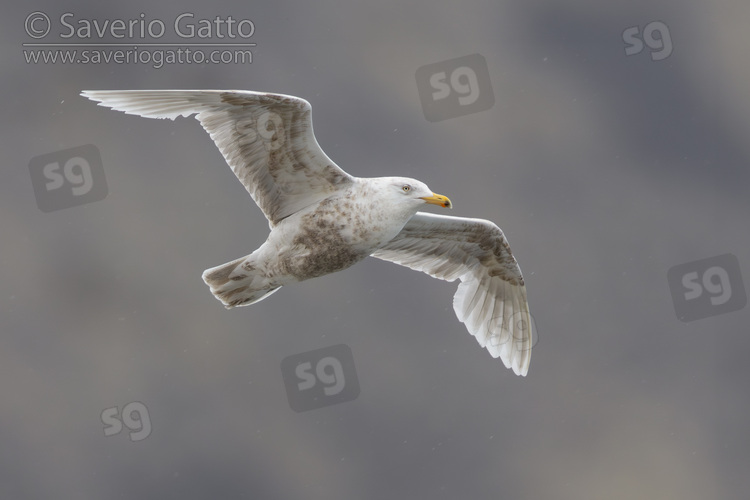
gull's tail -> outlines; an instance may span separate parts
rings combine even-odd
[[[216,298],[222,302],[227,309],[240,306],[250,305],[267,297],[279,289],[281,285],[269,282],[267,278],[256,270],[252,263],[252,255],[250,255],[204,271],[202,278]]]

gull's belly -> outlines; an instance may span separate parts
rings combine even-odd
[[[299,281],[310,279],[346,269],[367,257],[371,252],[360,250],[336,241],[333,241],[323,247],[314,247],[304,246],[297,249],[299,253],[291,254],[288,259],[283,259],[285,271]]]
[[[269,235],[270,251],[268,256],[277,262],[277,273],[291,277],[297,282],[321,276],[346,269],[367,257],[375,250],[393,237],[381,234],[377,231],[367,230],[337,218],[321,217],[320,214],[312,213],[302,217],[299,223],[282,228],[278,227]]]
[[[394,238],[404,225],[390,220],[384,211],[372,211],[348,198],[326,199],[314,207],[285,219],[273,229],[268,241],[269,247],[268,258],[276,261],[278,274],[300,281],[343,270],[362,260]]]

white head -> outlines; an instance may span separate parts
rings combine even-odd
[[[384,192],[384,199],[388,201],[392,206],[402,206],[413,214],[426,204],[434,204],[446,208],[452,208],[452,203],[447,197],[434,193],[422,182],[415,179],[403,177],[387,177],[379,179],[382,182],[380,187]]]

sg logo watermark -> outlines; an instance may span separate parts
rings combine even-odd
[[[286,357],[281,364],[282,374],[290,407],[297,412],[302,412],[349,401],[356,399],[359,395],[360,390],[351,349],[343,344],[332,346]]]
[[[479,54],[474,54],[423,66],[417,69],[416,76],[417,87],[425,118],[431,122],[435,122],[487,110],[494,106],[494,95],[490,80],[487,63],[484,57]]]
[[[102,200],[107,196],[108,190],[99,150],[93,145],[82,146],[35,157],[30,161],[29,166],[32,183],[38,207],[44,213]]]
[[[536,346],[539,340],[536,322],[533,316],[529,313],[528,317],[523,312],[515,312],[508,318],[501,316],[493,317],[490,322],[488,328],[490,335],[488,340],[488,344],[496,348],[509,343],[516,343],[519,351],[527,351]],[[524,341],[526,345],[517,345]]]
[[[282,117],[276,113],[267,111],[256,116],[250,117],[237,121],[235,125],[235,130],[243,134],[242,140],[244,145],[255,143],[259,137],[262,142],[263,147],[269,152],[277,150],[282,147],[286,140],[285,127]]]
[[[668,280],[677,318],[684,322],[689,322],[695,320],[739,310],[746,306],[747,300],[738,260],[732,253],[686,263],[672,267],[668,272]]]
[[[102,423],[105,425],[104,430],[105,436],[111,436],[119,434],[123,429],[123,423],[130,431],[129,436],[130,440],[134,442],[142,440],[148,437],[151,432],[151,424],[149,415],[146,406],[140,402],[132,402],[125,405],[122,409],[122,414],[119,413],[118,407],[108,408],[102,411],[101,416]]]
[[[630,27],[624,30],[622,36],[623,40],[627,45],[624,53],[628,56],[639,54],[644,50],[644,41],[651,51],[650,56],[653,61],[659,61],[665,59],[671,55],[673,49],[671,37],[669,30],[665,23],[658,21],[653,21],[644,27],[641,40],[640,28],[637,26]],[[654,35],[658,33],[658,38]]]

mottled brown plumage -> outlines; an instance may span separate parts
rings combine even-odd
[[[400,177],[356,178],[341,170],[320,148],[313,135],[310,104],[305,100],[290,96],[243,91],[177,90],[141,91],[84,91],[83,95],[114,109],[150,118],[171,118],[194,115],[213,139],[229,166],[267,217],[271,231],[263,245],[247,256],[205,271],[202,276],[214,295],[228,308],[252,304],[272,294],[282,286],[346,269],[370,255],[415,269],[447,281],[461,280],[453,302],[456,314],[483,347],[518,374],[527,374],[531,351],[531,324],[522,274],[501,230],[490,221],[433,215],[417,211],[427,203],[450,207],[450,199],[433,193],[419,180]]]

